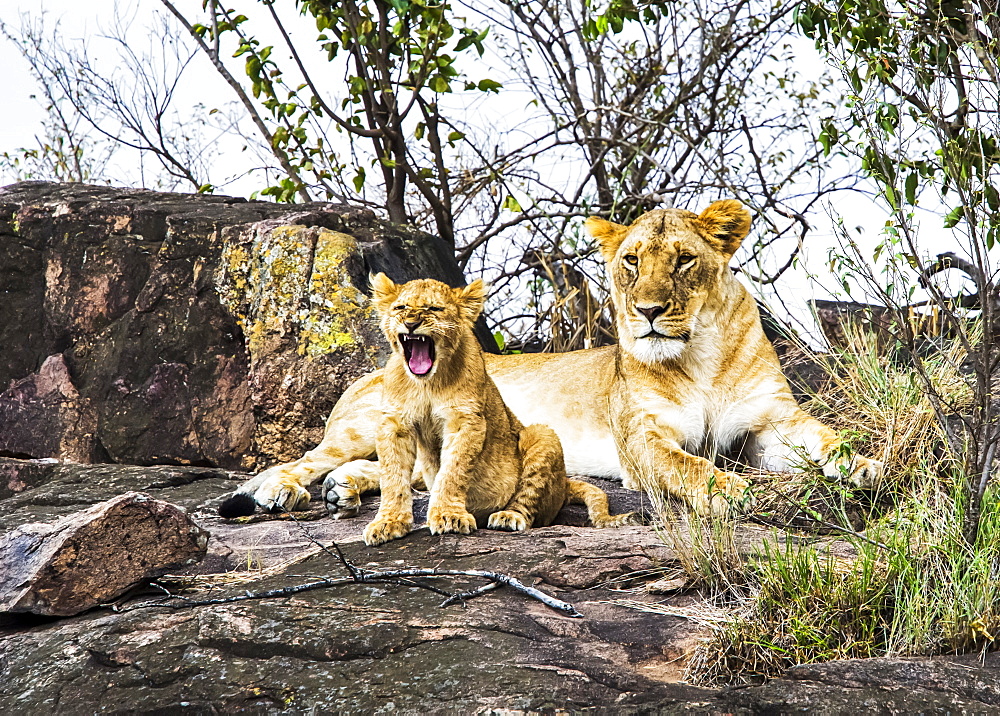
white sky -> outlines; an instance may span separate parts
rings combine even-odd
[[[11,43],[0,38],[0,89],[3,93],[5,109],[0,125],[0,153],[35,144],[35,136],[44,115],[42,107],[31,96],[37,92],[27,63]],[[95,38],[103,27],[108,27],[116,12],[116,0],[0,0],[0,19],[15,31],[20,25],[20,15],[25,12],[35,16],[43,9],[46,14],[46,27],[53,28],[57,19],[65,39],[90,38],[94,55],[100,60],[101,44]],[[828,220],[821,216],[814,216],[814,224],[827,227],[809,239],[800,269],[776,288],[785,305],[802,321],[807,321],[806,301],[810,298],[828,298],[838,289],[827,267],[828,251],[834,242]],[[863,227],[861,243],[873,247],[885,222],[885,213],[866,198],[856,193],[844,193],[834,200],[834,211],[843,215],[847,227]],[[208,106],[229,90],[205,63],[188,76],[195,79],[195,85],[188,88],[193,101],[202,101]],[[922,244],[928,254],[956,249],[951,232],[942,228],[940,218],[930,213],[921,225]],[[157,0],[119,0],[119,11],[136,12],[139,27],[153,11],[163,8]],[[228,186],[222,193],[245,195],[254,187],[253,181],[241,181]],[[221,146],[219,161],[226,162],[226,154],[240,151],[238,146]],[[193,12],[201,6],[199,0],[184,0],[178,5]],[[0,173],[0,186],[13,179]],[[808,278],[809,274],[819,279],[819,284]]]

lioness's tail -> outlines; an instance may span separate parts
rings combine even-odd
[[[224,518],[231,518],[252,515],[258,506],[254,498],[254,492],[259,487],[266,477],[266,471],[247,481],[221,503],[218,509],[219,514]]]
[[[567,479],[567,503],[586,505],[589,518],[594,527],[600,528],[615,527],[631,524],[641,524],[641,519],[636,513],[632,512],[611,516],[609,512],[607,495],[599,488],[589,483],[574,479]]]
[[[251,495],[247,493],[237,491],[232,494],[221,503],[218,508],[218,512],[221,517],[229,519],[237,517],[252,515],[258,506]]]

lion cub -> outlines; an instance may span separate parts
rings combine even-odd
[[[393,352],[383,374],[383,420],[376,439],[382,497],[379,512],[363,533],[366,544],[375,545],[405,536],[413,528],[411,481],[416,466],[431,494],[427,519],[431,534],[470,533],[477,528],[477,518],[488,518],[487,526],[492,529],[519,531],[534,525],[547,526],[566,503],[585,504],[594,527],[612,527],[634,522],[634,513],[609,516],[606,494],[593,485],[566,477],[561,445],[554,431],[544,425],[523,426],[505,405],[492,379],[486,373],[482,354],[472,328],[483,306],[486,288],[480,279],[461,289],[453,289],[438,281],[425,279],[398,285],[381,273],[372,278],[374,304],[380,316],[382,328]]]

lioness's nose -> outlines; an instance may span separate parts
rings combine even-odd
[[[666,307],[661,305],[653,305],[655,306],[644,307],[636,306],[636,310],[646,317],[651,325],[657,317],[665,312]]]
[[[410,319],[404,320],[404,324],[407,329],[411,332],[421,325],[423,321],[421,318],[414,318]]]

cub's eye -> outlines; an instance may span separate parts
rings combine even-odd
[[[398,311],[406,310],[406,306],[404,305],[398,305],[393,308],[393,310]]]
[[[623,257],[625,263],[631,266],[638,266],[639,260],[637,256],[633,254],[628,254]]]
[[[434,312],[439,312],[444,311],[444,307],[438,306],[429,306],[425,308],[427,309],[426,310]]]

